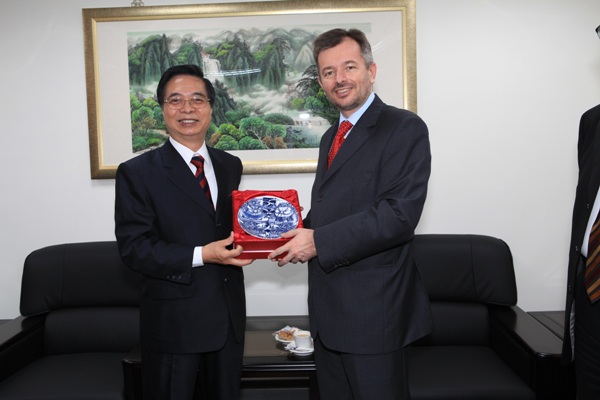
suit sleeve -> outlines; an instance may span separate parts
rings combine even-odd
[[[421,216],[426,197],[428,180],[430,175],[431,159],[427,126],[419,117],[411,113],[398,118],[397,114],[391,112],[383,115],[378,122],[378,129],[386,132],[387,140],[381,141],[377,147],[368,149],[370,154],[361,161],[374,164],[375,175],[371,182],[365,183],[365,187],[353,187],[349,184],[345,186],[346,190],[359,191],[360,201],[353,199],[352,211],[346,216],[315,229],[315,241],[319,263],[324,270],[331,271],[337,268],[350,265],[359,265],[363,261],[368,265],[368,258],[412,240],[415,229]],[[348,198],[357,195],[348,193]],[[386,260],[391,263],[398,260]]]
[[[142,174],[128,163],[120,164],[116,176],[115,218],[115,232],[120,253],[123,260],[130,268],[145,275],[182,284],[189,284],[191,280],[192,261],[194,246],[181,244],[174,241],[170,241],[159,230],[156,211],[152,197],[143,178],[149,174]]]

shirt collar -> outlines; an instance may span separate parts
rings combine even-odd
[[[205,162],[205,167],[207,164],[211,165],[211,161],[205,141],[202,145],[197,151],[193,151],[187,147],[177,141],[170,136],[169,139],[172,145],[186,162],[186,163],[190,163],[192,158],[196,155],[200,155],[204,158]]]
[[[374,92],[371,92],[371,93],[363,105],[355,112],[348,118],[346,118],[340,113],[339,123],[340,123],[345,120],[348,120],[354,127],[360,118],[372,103],[374,100],[375,96]]]

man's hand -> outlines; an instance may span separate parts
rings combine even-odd
[[[268,260],[277,261],[280,267],[290,262],[295,264],[298,262],[304,263],[315,257],[317,253],[314,241],[314,229],[299,228],[287,232],[281,235],[282,238],[291,238],[291,240],[268,255]]]
[[[225,239],[209,243],[202,248],[202,257],[204,263],[212,263],[236,266],[241,267],[248,265],[255,260],[250,259],[239,259],[235,258],[242,254],[243,248],[239,246],[232,250],[226,248],[234,243],[234,235],[232,231],[230,235],[227,239]]]

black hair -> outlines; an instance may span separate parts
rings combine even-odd
[[[370,44],[364,33],[357,29],[347,29],[335,28],[321,34],[314,41],[313,54],[314,60],[318,68],[318,57],[321,52],[339,45],[344,39],[349,38],[353,40],[359,44],[362,56],[368,67],[374,62]]]
[[[157,100],[161,107],[164,103],[165,88],[168,82],[173,78],[177,76],[184,75],[195,76],[204,81],[209,101],[211,108],[214,107],[216,93],[213,85],[204,75],[201,69],[197,65],[189,64],[185,65],[179,65],[168,68],[163,74],[157,86]]]

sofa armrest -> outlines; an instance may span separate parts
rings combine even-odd
[[[572,367],[561,365],[562,340],[551,331],[530,315],[516,306],[490,306],[491,346],[510,367],[526,382],[535,390],[537,399],[574,399],[574,377]]]
[[[0,381],[2,381],[17,371],[41,356],[43,353],[43,328],[45,319],[45,315],[38,315],[40,316],[26,317],[21,316],[0,325]]]

